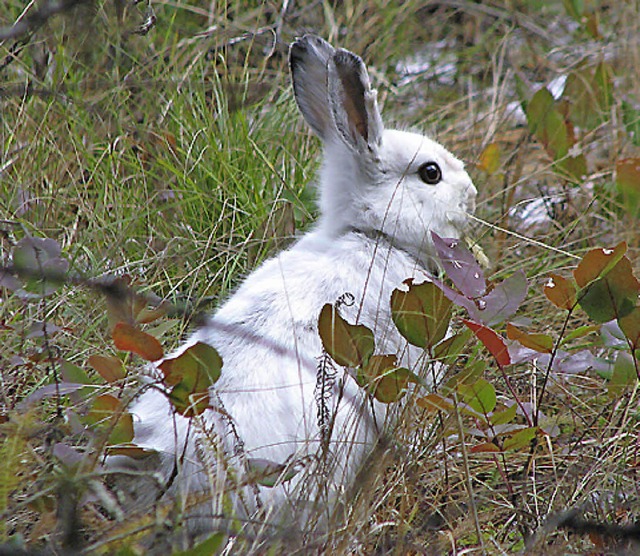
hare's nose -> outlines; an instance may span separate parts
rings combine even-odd
[[[470,199],[475,200],[475,199],[477,195],[477,190],[473,182],[469,182],[467,189],[467,194]]]
[[[476,204],[477,190],[473,183],[469,183],[466,192],[466,210],[470,213],[474,213]]]

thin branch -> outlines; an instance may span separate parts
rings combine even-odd
[[[28,34],[31,34],[41,27],[53,16],[71,9],[78,5],[86,3],[93,3],[95,0],[52,0],[39,9],[33,11],[9,27],[0,28],[0,41],[4,41],[10,39],[18,39]]]

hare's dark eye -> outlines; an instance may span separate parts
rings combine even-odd
[[[434,162],[428,162],[421,165],[418,170],[418,173],[422,181],[430,185],[434,185],[438,183],[442,180],[442,172],[438,164]]]

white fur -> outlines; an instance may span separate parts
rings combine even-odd
[[[425,358],[422,351],[407,344],[391,322],[389,303],[392,291],[409,277],[428,278],[433,250],[429,232],[433,230],[443,237],[459,237],[468,212],[473,211],[476,191],[461,162],[439,144],[419,134],[384,129],[363,62],[348,51],[336,50],[317,37],[307,36],[293,43],[290,57],[296,98],[305,118],[324,143],[324,159],[320,179],[320,219],[315,229],[252,273],[220,309],[178,351],[200,341],[214,345],[223,359],[222,375],[212,390],[212,408],[191,422],[173,413],[164,393],[155,388],[142,393],[131,409],[135,417],[135,444],[158,451],[159,457],[147,464],[166,481],[176,465],[179,472],[169,492],[186,496],[207,491],[211,498],[196,508],[198,529],[217,527],[214,517],[222,513],[221,494],[237,488],[231,499],[237,513],[248,518],[261,504],[271,522],[293,514],[300,523],[311,516],[310,506],[316,503],[328,510],[348,485],[385,427],[390,409],[370,400],[343,369],[338,369],[329,404],[335,418],[328,455],[323,461],[315,392],[317,368],[323,351],[316,327],[322,305],[335,302],[348,292],[356,299],[352,305],[342,304],[340,312],[349,321],[362,323],[374,330],[377,353],[397,353],[403,365],[414,367]],[[279,463],[307,465],[294,478],[273,488],[244,485],[247,458],[262,458]],[[427,185],[419,178],[418,169],[424,162],[437,162],[444,178],[437,185]],[[112,465],[124,465],[122,457],[112,459]],[[327,472],[317,461],[331,462]]]

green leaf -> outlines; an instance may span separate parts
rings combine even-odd
[[[567,156],[571,143],[564,117],[558,111],[554,109],[547,114],[537,135],[540,140],[554,160],[558,160]]]
[[[65,360],[60,361],[61,375],[65,382],[81,384],[94,385],[95,381],[90,378],[84,369]],[[95,392],[95,388],[88,387],[86,388],[82,388],[70,394],[72,400],[84,400]]]
[[[364,387],[379,401],[387,404],[397,401],[405,395],[407,386],[412,379],[413,374],[408,369],[397,366],[397,358],[393,355],[372,355],[369,359],[367,363],[357,375],[359,384]]]
[[[543,87],[535,93],[527,105],[526,109],[526,113],[529,129],[531,133],[537,136],[542,135],[546,126],[546,121],[547,115],[554,110],[554,105],[555,101],[548,89]]]
[[[169,393],[168,397],[175,410],[180,414],[186,417],[191,417],[202,414],[209,406],[210,401],[208,391],[194,390],[186,383],[180,382],[174,386]]]
[[[568,181],[575,183],[581,183],[585,178],[588,172],[586,159],[583,154],[579,154],[576,156],[566,156],[561,159],[556,161],[555,169],[558,174]]]
[[[114,445],[127,444],[131,442],[134,436],[133,417],[130,413],[125,412],[119,416],[118,420],[112,429],[108,439],[108,445]]]
[[[492,384],[484,379],[480,379],[471,384],[462,384],[458,386],[458,391],[462,399],[462,401],[479,413],[486,415],[493,411],[496,405],[496,391]]]
[[[217,532],[197,544],[191,548],[183,551],[172,552],[172,556],[212,556],[218,553],[223,546],[227,539],[227,534],[223,532]]]
[[[622,197],[625,208],[630,215],[635,216],[640,216],[640,158],[619,159],[616,164],[616,186]]]
[[[622,101],[622,106],[623,120],[626,130],[635,146],[640,146],[640,110],[636,110],[632,104],[626,101]]]
[[[530,131],[542,144],[547,152],[556,163],[555,168],[557,172],[563,175],[567,180],[580,182],[587,173],[587,166],[586,159],[583,154],[569,156],[570,148],[575,145],[574,129],[572,124],[558,109],[552,95],[546,88],[541,88],[533,97],[527,106],[526,114]],[[570,86],[571,80],[568,80]]]
[[[556,102],[548,89],[543,88],[536,92],[528,105],[526,114],[530,131],[543,145],[551,157],[555,160],[561,159],[567,155],[572,142],[572,134],[565,121],[565,117],[556,109]]]
[[[564,344],[576,339],[584,337],[593,332],[599,331],[602,325],[583,325],[571,331],[564,336],[561,343]]]
[[[511,406],[501,411],[496,412],[491,415],[490,420],[491,424],[496,425],[500,425],[509,423],[515,418],[517,409],[517,404],[513,403]]]
[[[554,343],[552,338],[545,334],[530,334],[523,331],[511,323],[507,323],[507,337],[512,340],[518,341],[523,346],[538,352],[541,353],[551,353],[553,349]]]
[[[134,436],[133,421],[132,414],[121,411],[121,400],[109,394],[104,394],[96,397],[85,419],[88,423],[101,428],[111,428],[108,440],[108,444],[113,445],[123,444],[131,442]],[[115,423],[113,419],[118,419]]]
[[[271,488],[288,481],[294,478],[299,472],[302,467],[274,462],[270,460],[259,458],[247,458],[247,464],[248,470],[252,481],[259,485]]]
[[[193,388],[207,389],[219,379],[223,363],[222,359],[215,348],[208,344],[201,342],[197,342],[179,354],[174,356],[165,358],[159,367],[164,372],[164,382],[168,385],[175,385],[182,382]]]
[[[460,385],[466,384],[468,385],[477,382],[482,376],[486,368],[486,364],[482,361],[476,361],[465,368],[448,379],[445,384],[441,388],[442,392],[446,395],[455,390],[457,390]]]
[[[531,447],[531,443],[538,433],[539,429],[538,427],[529,427],[519,431],[505,439],[503,446],[503,451],[512,450],[518,450]]]
[[[568,14],[579,23],[584,12],[584,0],[563,0],[563,4]]]
[[[500,167],[500,146],[496,143],[490,143],[485,148],[480,155],[478,167],[485,172],[491,175],[496,173]]]
[[[631,313],[635,308],[640,290],[640,283],[633,274],[630,261],[624,255],[617,263],[600,278],[589,283],[581,292],[579,296],[579,304],[592,319],[600,324],[617,318],[621,318]]]
[[[84,369],[65,360],[62,360],[60,364],[61,368],[61,373],[63,380],[67,382],[91,385],[96,383],[89,377]]]
[[[433,353],[433,359],[439,361],[448,366],[457,361],[466,345],[472,334],[471,329],[465,328],[455,334],[444,339],[434,346]]]
[[[164,383],[173,386],[169,398],[177,411],[181,414],[189,417],[201,414],[209,405],[209,389],[220,377],[223,364],[222,359],[216,350],[208,344],[201,342],[197,342],[178,355],[166,358],[159,366],[164,375]]]
[[[444,294],[440,288],[430,281],[415,285],[411,279],[405,282],[408,287],[408,291],[403,291],[399,289],[394,290],[391,297],[391,307],[393,320],[400,333],[413,345],[423,348],[431,348],[443,339],[448,329],[452,311],[452,303]]]
[[[352,325],[342,318],[332,304],[325,304],[321,311],[318,322],[318,330],[324,349],[339,366],[355,368],[365,365],[375,348],[375,343],[373,332],[367,327],[363,325]]]
[[[96,397],[86,417],[87,422],[91,424],[102,424],[109,420],[119,409],[121,403],[119,399],[109,394],[103,394]]]
[[[596,67],[593,73],[585,66],[579,67],[568,75],[562,98],[568,102],[568,112],[572,123],[586,130],[592,130],[610,117],[610,111],[613,99],[612,94],[612,71],[609,65],[603,62]]]
[[[629,353],[623,352],[619,352],[615,362],[612,375],[608,385],[608,394],[610,398],[619,397],[625,390],[634,386],[638,382],[638,377],[633,358]]]

